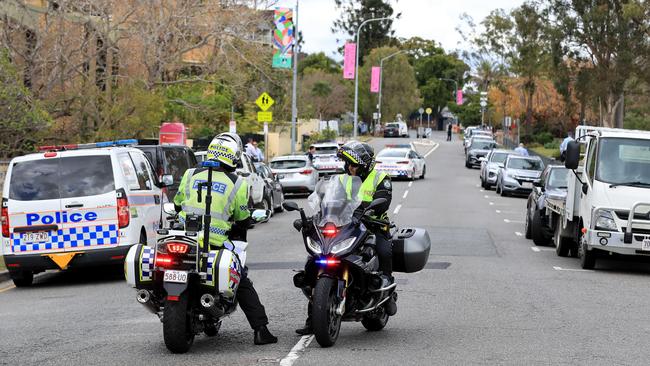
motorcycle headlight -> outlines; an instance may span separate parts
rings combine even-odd
[[[330,252],[333,254],[337,254],[344,251],[348,249],[353,245],[356,240],[356,237],[350,237],[350,238],[343,240],[339,242],[333,246]]]
[[[312,251],[312,253],[317,254],[322,254],[322,250],[319,244],[313,240],[309,237],[307,237],[306,240],[307,245],[308,249]]]
[[[617,231],[617,226],[614,219],[611,211],[607,210],[598,210],[594,213],[595,221],[595,230]]]

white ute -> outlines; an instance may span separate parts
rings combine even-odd
[[[554,212],[555,243],[558,255],[567,256],[571,250],[580,257],[582,269],[594,269],[598,254],[612,254],[650,256],[650,131],[636,131],[630,130],[579,126],[576,131],[576,141],[569,144],[565,166],[577,173],[569,175],[567,202],[547,202],[547,208]],[[584,165],[579,167],[581,145],[584,145]]]

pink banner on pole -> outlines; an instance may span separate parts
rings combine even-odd
[[[380,67],[372,67],[371,72],[371,82],[370,91],[373,93],[378,93],[379,91],[380,77],[380,71],[381,71]]]
[[[461,90],[457,90],[456,97],[456,101],[457,105],[462,105],[463,103],[463,91]]]
[[[354,79],[355,77],[356,50],[356,43],[346,43],[344,49],[344,62],[343,75],[344,79]]]

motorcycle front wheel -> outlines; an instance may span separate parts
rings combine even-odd
[[[337,280],[326,277],[320,277],[317,281],[314,291],[313,300],[313,329],[315,337],[321,347],[329,347],[335,344],[339,334],[341,323],[341,317],[336,311],[338,306],[337,297]]]
[[[173,353],[186,353],[190,348],[194,339],[194,333],[192,325],[192,316],[189,307],[188,290],[179,297],[178,301],[172,301],[166,300],[163,313],[163,336],[166,347]]]

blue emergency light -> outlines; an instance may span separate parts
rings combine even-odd
[[[208,161],[203,161],[201,164],[202,167],[206,168],[210,167],[212,168],[216,168],[220,167],[220,163],[216,161],[206,160]]]
[[[55,145],[41,146],[37,149],[40,151],[55,151],[68,150],[87,149],[100,148],[122,146],[134,145],[138,144],[138,139],[123,139],[121,140],[79,144]]]

